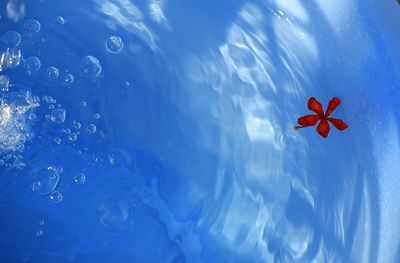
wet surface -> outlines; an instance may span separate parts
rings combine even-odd
[[[382,20],[382,5],[352,1],[227,1],[142,1],[138,3],[127,0],[69,2],[7,0],[0,8],[0,186],[0,262],[348,262],[395,262],[398,258],[399,210],[397,193],[400,188],[398,162],[399,74],[394,45],[397,41],[388,25],[392,20]],[[311,127],[300,132],[292,130],[307,100],[311,96],[319,97],[325,108],[331,97],[338,96],[343,104],[334,112],[345,120],[350,127],[342,132],[333,130],[325,141]]]

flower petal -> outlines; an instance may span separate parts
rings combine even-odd
[[[329,121],[339,130],[343,130],[347,128],[348,128],[348,126],[343,120],[339,119],[332,118],[328,118],[328,122]]]
[[[328,136],[330,129],[330,127],[327,120],[325,119],[323,119],[319,124],[316,130],[317,130],[317,131],[322,137],[326,138]]]
[[[329,102],[327,109],[325,113],[325,116],[328,117],[336,108],[341,102],[337,97],[333,97]]]
[[[322,104],[319,102],[313,97],[311,97],[308,102],[308,108],[312,111],[313,111],[319,115],[324,115],[323,108],[322,109]]]
[[[298,119],[298,123],[302,126],[306,127],[309,126],[313,126],[317,123],[320,118],[320,116],[316,115],[307,115],[303,116]]]

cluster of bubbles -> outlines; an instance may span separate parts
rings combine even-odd
[[[39,195],[48,196],[51,201],[57,204],[63,202],[63,194],[56,188],[58,187],[63,169],[62,167],[56,167],[52,165],[45,165],[38,168],[34,168],[30,173],[30,177],[32,181],[31,187],[33,191]],[[83,173],[79,173],[73,177],[74,183],[77,185],[83,185],[86,181],[86,175]]]
[[[63,143],[64,138],[74,146],[82,130],[90,135],[101,132],[94,123],[102,118],[100,113],[93,113],[93,122],[83,123],[77,120],[73,120],[71,126],[67,127],[66,120],[70,117],[66,108],[59,104],[55,98],[45,95],[41,98],[32,95],[28,92],[14,93],[9,91],[11,86],[9,77],[5,75],[0,75],[0,90],[3,94],[0,98],[0,167],[3,153],[23,150],[25,141],[33,137],[26,122],[39,120],[33,109],[40,106],[45,107],[46,111],[44,115],[46,121],[52,123],[62,136],[54,138],[54,142],[59,145]],[[39,57],[35,56],[23,57],[20,49],[21,35],[14,31],[8,31],[0,37],[0,71],[17,68],[20,64],[27,75],[31,75],[43,70],[47,79],[53,83],[61,79],[62,85],[70,88],[75,80],[74,75],[50,65],[43,66]],[[31,185],[32,191],[51,200],[55,204],[61,203],[64,199],[63,190],[59,185],[63,170],[51,164],[47,164],[40,167],[36,167],[30,171]],[[97,207],[97,213],[100,223],[107,227],[114,227],[123,224],[129,216],[129,205],[123,198],[105,197]],[[103,67],[99,59],[91,54],[82,58],[80,64],[81,73],[86,79],[97,80],[103,74]],[[25,16],[24,2],[19,0],[9,0],[7,7],[7,15],[14,21],[20,21]],[[125,46],[122,37],[112,35],[105,42],[105,48],[107,52],[114,54],[121,52]],[[30,18],[22,22],[28,36],[41,31],[41,25],[38,20]],[[76,186],[85,184],[87,177],[82,171],[73,176],[73,182]],[[108,161],[112,167],[118,167],[119,159],[113,155],[108,155]],[[57,16],[54,21],[57,25],[65,25],[65,18]],[[35,234],[39,237],[43,235],[43,230],[39,229]],[[86,101],[82,101],[81,105],[84,109],[88,105]],[[39,225],[44,226],[44,220],[39,220]],[[130,86],[129,82],[125,82],[125,86]]]
[[[37,97],[33,97],[29,91],[22,91],[18,92],[12,92],[6,94],[0,98],[0,156],[7,152],[21,151],[23,149],[25,141],[32,137],[29,126],[26,121],[28,113],[31,109],[38,107],[40,99]]]
[[[43,231],[42,229],[38,229],[36,232],[36,236],[41,237],[43,235]],[[38,221],[39,226],[43,226],[45,223],[45,221],[41,219],[41,220]]]
[[[13,69],[17,67],[20,64],[22,56],[21,53],[22,52],[18,49],[8,48],[6,51],[1,53],[0,56],[0,72],[6,69]]]

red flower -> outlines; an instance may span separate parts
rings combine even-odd
[[[328,105],[326,112],[324,113],[321,103],[317,101],[314,97],[311,97],[308,102],[308,108],[318,114],[315,115],[306,115],[298,119],[299,126],[294,126],[295,130],[302,128],[316,125],[320,119],[320,122],[316,130],[322,137],[326,138],[329,134],[330,128],[328,121],[332,123],[338,130],[344,130],[349,126],[342,120],[329,117],[330,115],[336,108],[340,104],[340,100],[336,97],[332,98]]]

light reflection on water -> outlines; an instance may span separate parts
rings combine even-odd
[[[342,262],[387,262],[396,258],[398,226],[390,222],[399,215],[391,198],[399,187],[396,180],[397,119],[381,115],[392,101],[386,97],[389,90],[377,90],[375,86],[397,85],[387,50],[382,49],[364,7],[354,1],[328,3],[324,1],[232,1],[228,3],[168,1],[154,0],[138,3],[125,0],[91,1],[76,5],[35,1],[26,5],[26,18],[35,17],[41,24],[39,32],[23,32],[23,25],[0,21],[22,35],[21,53],[25,57],[38,55],[43,67],[28,75],[20,68],[4,72],[13,83],[29,88],[33,94],[43,98],[41,107],[34,110],[38,117],[31,126],[34,135],[23,155],[27,168],[1,173],[4,185],[11,184],[5,177],[14,173],[18,188],[9,187],[10,197],[20,191],[24,201],[4,197],[5,211],[15,202],[18,211],[10,214],[12,219],[21,213],[38,214],[46,221],[47,232],[35,227],[30,236],[42,230],[40,237],[52,250],[33,239],[23,245],[0,239],[11,250],[3,259],[28,258],[32,261],[66,259],[75,262],[91,262],[99,256],[106,260],[153,262]],[[312,128],[297,132],[292,129],[298,117],[307,113],[306,102],[309,96],[316,96],[326,105],[332,96],[339,96],[344,103],[334,113],[348,121],[350,129],[340,133],[333,130],[327,140],[322,140]],[[23,177],[24,171],[43,165],[64,167],[57,187],[47,200],[63,194],[56,206],[25,190],[28,179]],[[65,110],[62,122],[54,122],[51,112]],[[57,78],[49,81],[45,68],[57,68]],[[77,174],[85,174],[84,184],[76,184]],[[387,105],[376,106],[379,96],[388,100]],[[10,222],[0,221],[4,230]],[[72,76],[67,86],[61,81]]]

